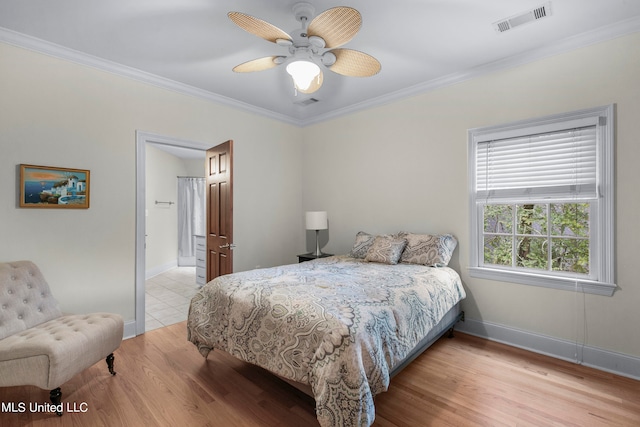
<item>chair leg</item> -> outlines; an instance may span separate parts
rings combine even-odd
[[[53,405],[57,407],[60,406],[61,402],[61,388],[59,387],[50,391],[50,399]],[[62,416],[62,412],[57,410],[56,409],[56,413],[58,416]]]
[[[114,370],[114,357],[113,352],[106,357],[106,361],[109,371],[111,374],[112,375],[116,375],[116,373]]]

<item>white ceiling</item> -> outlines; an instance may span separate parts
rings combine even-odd
[[[640,30],[640,0],[551,0],[551,16],[501,33],[494,29],[493,23],[545,4],[545,0],[400,0],[389,1],[355,0],[310,0],[318,13],[335,6],[350,6],[360,11],[363,23],[359,33],[343,47],[362,51],[376,57],[382,64],[381,72],[373,77],[346,77],[325,70],[323,88],[312,94],[295,96],[291,81],[282,66],[259,72],[242,74],[231,72],[235,65],[264,56],[287,54],[286,49],[245,32],[227,18],[228,11],[239,11],[264,20],[288,32],[300,28],[291,10],[297,0],[238,0],[231,2],[202,0],[0,0],[0,41],[26,47],[258,113],[302,126],[467,79],[494,70],[519,64]],[[297,103],[310,96],[320,101],[306,107]]]

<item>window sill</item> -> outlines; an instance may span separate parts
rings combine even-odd
[[[471,267],[468,269],[470,276],[478,278],[536,286],[571,291],[578,291],[586,293],[607,296],[612,296],[617,288],[615,284],[595,281],[569,278],[553,277],[545,275],[526,272],[520,272],[482,267]]]

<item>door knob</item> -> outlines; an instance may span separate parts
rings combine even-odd
[[[237,245],[233,244],[225,243],[227,244],[221,245],[218,247],[221,249],[227,249],[227,248],[232,250]]]

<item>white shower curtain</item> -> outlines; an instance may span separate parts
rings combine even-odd
[[[195,266],[195,235],[202,235],[206,234],[205,225],[205,179],[194,177],[178,177],[178,266]]]

